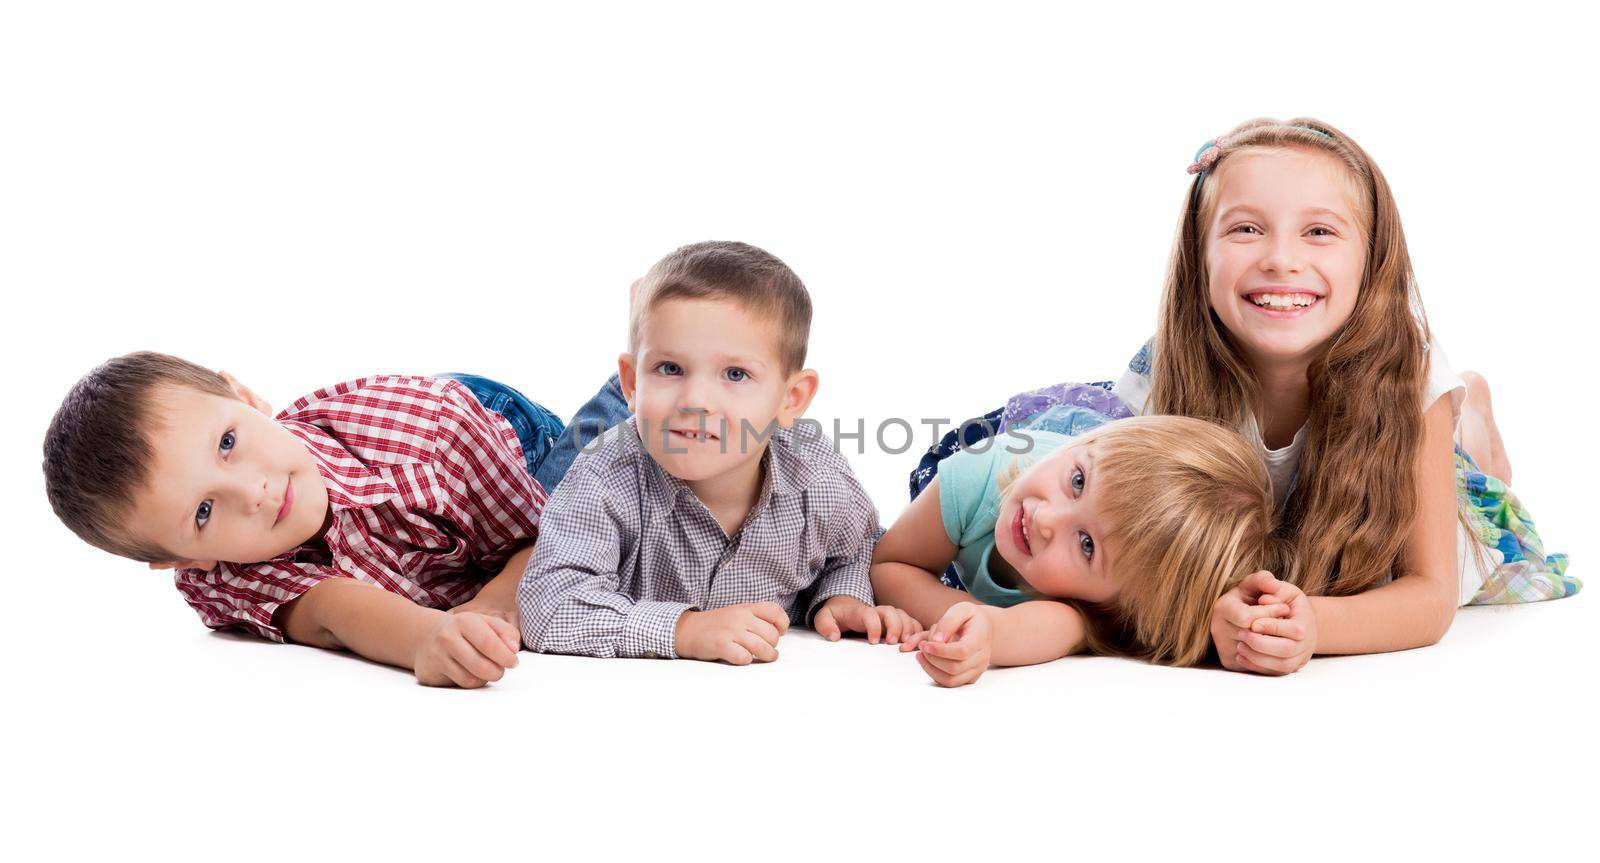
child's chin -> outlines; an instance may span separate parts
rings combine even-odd
[[[1294,332],[1279,332],[1264,334],[1250,340],[1254,353],[1269,358],[1300,358],[1313,351],[1326,340],[1321,334],[1307,330]]]

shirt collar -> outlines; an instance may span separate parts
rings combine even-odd
[[[336,515],[347,509],[376,507],[393,499],[399,494],[394,485],[354,454],[337,439],[316,425],[296,420],[279,420],[280,424],[301,439],[312,456],[327,490],[330,507]]]

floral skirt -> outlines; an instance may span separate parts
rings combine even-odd
[[[1513,491],[1497,478],[1483,473],[1465,451],[1457,446],[1455,460],[1460,501],[1467,529],[1487,553],[1486,577],[1466,604],[1481,605],[1525,603],[1568,597],[1581,589],[1582,581],[1566,575],[1569,559],[1567,555],[1545,551],[1533,520]]]

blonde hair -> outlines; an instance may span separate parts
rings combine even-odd
[[[797,275],[781,260],[763,249],[737,241],[708,241],[679,247],[656,263],[641,281],[630,306],[628,351],[636,354],[645,322],[651,310],[671,299],[704,299],[733,301],[750,313],[771,322],[777,333],[776,353],[787,374],[803,369],[807,352],[812,309],[808,291]]]
[[[1214,166],[1191,182],[1170,261],[1155,344],[1150,411],[1204,419],[1236,427],[1252,415],[1261,423],[1264,404],[1256,374],[1210,307],[1204,240],[1216,205],[1220,177],[1205,178],[1225,168],[1235,153],[1275,149],[1296,149],[1329,154],[1347,170],[1366,244],[1365,269],[1354,309],[1325,352],[1308,367],[1309,413],[1297,484],[1278,525],[1270,569],[1311,594],[1354,594],[1383,582],[1396,562],[1417,508],[1416,460],[1421,446],[1424,352],[1430,338],[1394,196],[1377,166],[1353,140],[1325,122],[1302,118],[1284,122],[1268,119],[1250,120],[1226,134]]]
[[[1078,437],[1073,444],[1095,442],[1098,510],[1110,526],[1109,542],[1117,551],[1110,564],[1120,584],[1116,597],[1105,604],[1068,599],[1084,615],[1087,646],[1095,653],[1141,657],[1160,664],[1187,666],[1204,660],[1210,647],[1209,616],[1217,599],[1267,559],[1271,530],[1272,506],[1269,476],[1256,450],[1236,431],[1208,422],[1177,416],[1146,416],[1117,420]],[[1000,479],[1003,492],[1026,464],[1018,463]]]

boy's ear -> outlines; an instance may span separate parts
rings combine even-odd
[[[635,357],[629,353],[621,353],[618,358],[619,382],[630,411],[635,413],[636,372]]]
[[[175,561],[149,562],[148,567],[152,570],[202,569],[208,571],[215,566],[216,561],[176,560]]]
[[[816,394],[819,383],[818,373],[812,369],[803,369],[789,375],[783,402],[780,407],[778,420],[781,427],[790,428],[806,411]]]
[[[240,398],[252,407],[268,417],[274,416],[270,405],[228,373],[219,370],[217,374],[229,385]]]
[[[643,276],[634,280],[630,287],[630,311],[636,299],[638,290],[643,281]]]

